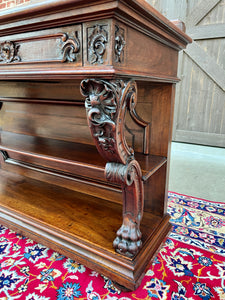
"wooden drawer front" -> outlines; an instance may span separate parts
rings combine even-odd
[[[81,25],[77,25],[73,26],[61,27],[48,30],[44,30],[30,33],[19,34],[10,36],[7,37],[7,41],[3,38],[0,39],[0,65],[18,64],[39,63],[47,63],[51,62],[58,63],[71,63],[78,66],[82,66],[82,44]]]

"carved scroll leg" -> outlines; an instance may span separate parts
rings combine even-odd
[[[113,245],[117,252],[126,256],[131,257],[135,256],[138,252],[142,244],[141,240],[140,223],[143,211],[143,190],[142,173],[139,164],[134,158],[134,151],[127,144],[124,131],[125,125],[125,116],[127,110],[134,112],[134,109],[137,102],[137,87],[134,81],[113,80],[87,79],[81,82],[81,94],[86,97],[85,104],[87,115],[88,124],[92,134],[93,139],[100,154],[109,162],[106,164],[105,173],[107,180],[121,184],[123,192],[123,223],[121,227],[117,232],[117,236],[113,243]],[[139,123],[146,125],[140,120],[138,120]]]
[[[142,245],[141,237],[142,235],[140,229],[140,222],[142,218],[143,212],[143,185],[140,167],[136,160],[132,160],[129,164],[125,165],[118,163],[107,163],[105,171],[106,179],[113,182],[119,183],[122,185],[123,195],[123,222],[121,227],[117,232],[117,236],[113,243],[113,245],[116,251],[117,252],[126,256],[131,257],[135,256],[138,252]]]

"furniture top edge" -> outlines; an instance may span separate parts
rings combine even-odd
[[[144,0],[89,0],[88,2],[85,0],[45,0],[47,1],[28,4],[26,6],[22,5],[17,7],[11,8],[1,12],[0,21],[0,26],[4,25],[0,35],[4,35],[4,30],[7,36],[7,25],[11,23],[15,23],[15,32],[19,21],[25,21],[23,20],[33,19],[32,24],[33,24],[39,21],[35,18],[41,17],[43,23],[44,21],[43,17],[56,14],[62,12],[66,12],[66,18],[68,21],[70,17],[75,23],[77,18],[73,16],[73,9],[80,9],[79,22],[82,16],[86,14],[85,8],[93,6],[93,14],[94,13],[102,17],[102,12],[107,12],[106,16],[114,16],[119,17],[121,16],[127,20],[130,16],[130,12],[133,11],[135,15],[141,17],[143,20],[143,25],[147,21],[157,26],[163,31],[167,32],[178,40],[179,48],[183,48],[192,41],[190,37],[183,32],[183,31],[161,14]],[[48,26],[53,26],[49,20],[46,24]],[[29,22],[27,22],[27,31],[30,25]],[[97,11],[94,11],[97,7],[98,7]],[[86,18],[88,20],[87,15]]]
[[[168,19],[164,16],[147,2],[144,0],[121,0],[121,2],[124,2],[130,5],[135,9],[139,10],[142,14],[143,15],[151,19],[157,23],[163,26],[165,30],[170,30],[174,34],[180,37],[187,44],[192,42],[192,39],[182,30],[176,25],[180,21],[176,20],[174,22]]]

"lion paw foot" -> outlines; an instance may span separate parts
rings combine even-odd
[[[116,251],[117,252],[128,257],[132,257],[136,255],[141,247],[142,245],[141,237],[141,233],[136,223],[131,222],[130,220],[129,224],[123,224],[119,230],[117,232],[117,236],[113,243],[113,245]]]

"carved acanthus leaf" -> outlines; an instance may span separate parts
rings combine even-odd
[[[136,99],[133,94],[136,92],[136,86],[134,82],[125,82],[121,80],[113,81],[98,80],[92,79],[82,80],[81,87],[81,92],[86,98],[85,105],[87,112],[88,123],[90,128],[98,150],[103,157],[110,161],[123,163],[124,164],[133,157],[133,150],[127,144],[125,139],[124,130],[125,115],[127,108],[134,99]]]
[[[108,34],[106,30],[100,25],[95,25],[91,34],[88,38],[88,60],[91,64],[98,63],[103,64],[103,56],[105,52],[106,48],[106,45],[105,45],[108,41]]]
[[[76,56],[78,52],[79,54],[80,48],[80,42],[79,40],[77,31],[76,30],[74,37],[72,37],[68,38],[67,34],[64,34],[63,39],[62,39],[64,43],[62,48],[63,56],[63,62],[69,61],[67,62],[72,62],[76,61]]]
[[[20,45],[18,45],[11,41],[6,41],[0,44],[0,62],[7,63],[17,62],[21,60],[22,59],[18,56],[18,52]]]

